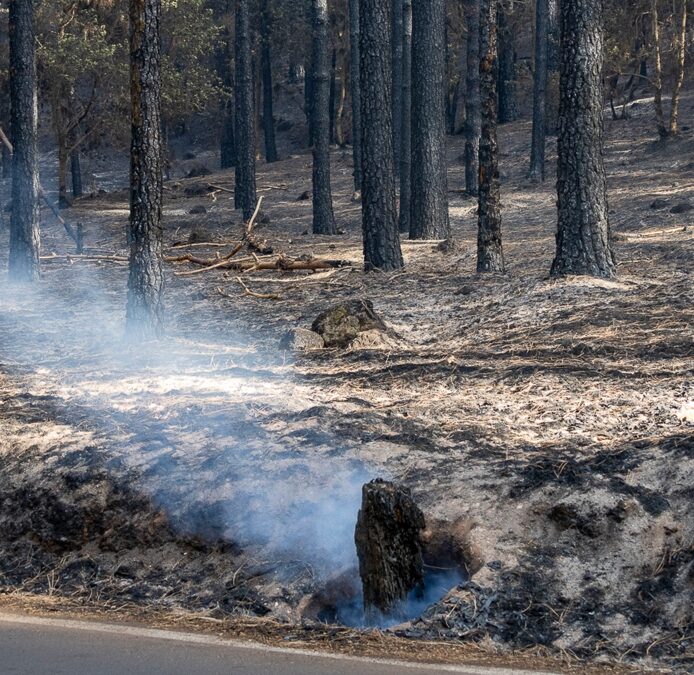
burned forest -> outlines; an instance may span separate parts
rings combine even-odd
[[[255,673],[537,672],[574,673],[693,672],[694,655],[694,66],[694,3],[682,0],[2,0],[0,18],[0,672]],[[137,630],[170,647],[146,658]],[[101,631],[103,652],[79,642],[91,630]],[[226,648],[214,667],[203,660]]]

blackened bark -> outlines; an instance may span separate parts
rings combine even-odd
[[[498,59],[497,10],[499,0],[480,0],[480,84],[482,111],[482,129],[479,152],[479,193],[477,273],[490,272],[504,272],[505,269],[501,235],[501,220],[500,187],[498,163],[497,125],[498,115],[497,105]]]
[[[560,125],[558,149],[558,217],[557,252],[552,267],[552,275],[582,274],[609,278],[616,275],[616,265],[610,245],[606,178],[603,159],[603,101],[602,78],[603,56],[603,0],[561,0],[561,13]]]
[[[328,59],[328,0],[312,0],[312,23],[313,27],[312,50],[312,77],[311,124],[313,139],[313,234],[333,235],[337,232],[333,211],[330,172],[330,132],[329,109],[330,79]]]
[[[412,91],[412,0],[393,0],[403,3],[403,25],[402,40],[403,44],[402,57],[402,106],[401,129],[400,176],[400,193],[399,232],[409,234],[411,227],[411,168],[412,156],[411,147]]]
[[[244,220],[250,219],[256,206],[256,142],[253,65],[252,61],[249,19],[249,0],[237,0],[235,23],[235,135],[237,159],[236,165],[235,196],[236,207],[242,210]]]
[[[377,479],[363,486],[361,508],[358,515],[355,531],[355,541],[363,590],[365,617],[368,624],[380,622],[384,617],[403,618],[403,606],[411,592],[422,594],[424,586],[424,566],[422,554],[422,533],[425,527],[424,515],[414,501],[409,489],[400,487],[392,483]]]
[[[269,163],[276,162],[278,158],[276,143],[274,116],[273,93],[272,58],[271,50],[272,28],[272,13],[267,0],[264,0],[261,24],[261,61],[263,96],[263,125],[266,161]]]
[[[363,141],[362,219],[364,247],[365,269],[390,271],[404,266],[398,231],[393,160],[392,99],[391,0],[360,0],[360,63]]]
[[[498,22],[498,53],[499,69],[498,96],[499,100],[498,109],[499,123],[505,123],[513,121],[517,118],[516,54],[515,34],[511,28],[509,20],[509,9],[507,5],[507,0],[498,0],[497,16]]]
[[[465,12],[467,31],[466,99],[465,148],[465,183],[467,195],[478,196],[479,158],[479,144],[481,132],[480,88],[479,69],[479,47],[480,9],[479,0],[465,0]]]
[[[313,119],[313,114],[312,110],[313,102],[313,70],[309,59],[309,61],[305,69],[304,80],[304,110],[307,120],[307,132],[308,147],[313,147],[314,142]]]
[[[337,66],[337,50],[333,48],[331,54],[330,82],[329,95],[329,134],[330,144],[336,144],[336,104],[337,86],[336,82]]]
[[[130,247],[126,329],[129,336],[135,339],[147,339],[161,334],[163,327],[163,290],[161,213],[163,188],[162,173],[163,158],[161,128],[161,71],[160,34],[161,0],[130,0],[130,72],[131,94],[131,186],[129,239]]]
[[[393,145],[395,174],[398,175],[400,170],[401,143],[403,104],[403,62],[403,7],[402,0],[392,0],[392,34],[391,38],[392,52],[392,95],[393,117]]]
[[[352,112],[352,142],[354,169],[354,179],[355,191],[361,192],[362,186],[362,143],[361,110],[360,65],[360,51],[359,44],[360,40],[359,27],[359,0],[349,0],[350,51],[350,69]]]
[[[413,2],[412,79],[412,179],[411,224],[410,238],[415,239],[446,239],[450,237],[450,226],[448,208],[447,169],[445,141],[445,27],[445,0],[431,0],[427,2]]]
[[[73,198],[77,198],[83,195],[82,177],[81,170],[80,153],[78,147],[72,150],[70,157],[70,163],[72,190]]]
[[[10,77],[3,78],[2,86],[0,92],[0,128],[7,129],[11,134],[10,125]],[[2,178],[6,179],[11,177],[12,169],[12,157],[7,147],[2,143],[0,143],[0,149],[2,160],[1,164]]]
[[[231,34],[229,23],[233,6],[233,0],[225,0],[222,6],[223,15],[223,27],[220,40],[215,51],[215,63],[217,74],[225,92],[220,103],[221,122],[220,145],[220,165],[223,170],[236,166],[236,155],[234,121],[234,106],[232,93],[234,86],[231,39]]]
[[[223,115],[221,136],[220,143],[220,167],[224,169],[235,167],[237,162],[235,136],[234,104],[232,96],[228,96],[223,103],[222,115]]]
[[[675,81],[671,102],[671,111],[669,129],[669,135],[673,136],[679,134],[679,127],[678,123],[681,91],[684,82],[686,57],[687,33],[688,0],[680,0],[679,7],[679,12],[676,18],[675,39],[674,41],[676,62]]]
[[[533,119],[529,179],[536,182],[545,181],[545,159],[546,137],[546,93],[548,72],[547,68],[549,39],[548,31],[549,25],[549,0],[536,0],[535,7],[535,58],[533,80]]]
[[[12,209],[10,221],[9,276],[11,281],[30,282],[39,278],[40,230],[39,185],[37,142],[37,125],[38,121],[34,14],[34,0],[11,0],[9,7],[11,135],[14,146],[12,165]]]

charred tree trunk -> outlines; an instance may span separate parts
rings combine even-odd
[[[70,168],[71,174],[72,194],[74,199],[81,197],[83,193],[82,177],[81,170],[80,153],[78,147],[72,150],[70,157]]]
[[[331,52],[330,82],[329,93],[329,140],[331,145],[336,144],[337,90],[337,84],[336,80],[337,76],[337,51],[334,47]]]
[[[163,326],[163,291],[161,214],[163,189],[162,172],[160,41],[161,0],[130,0],[130,66],[132,131],[131,142],[131,190],[129,239],[130,247],[126,331],[132,339],[147,339],[161,334]]]
[[[37,144],[37,125],[38,121],[34,14],[34,0],[11,0],[9,7],[11,135],[14,148],[12,163],[12,209],[10,221],[9,275],[10,281],[23,282],[35,281],[39,276],[40,233],[39,182]]]
[[[225,0],[223,6],[223,27],[220,41],[215,52],[215,64],[218,77],[224,89],[224,93],[220,102],[221,125],[220,142],[220,168],[225,169],[234,167],[236,163],[236,155],[234,121],[234,106],[232,93],[234,88],[230,22],[233,9],[233,0]]]
[[[685,74],[687,28],[688,4],[688,0],[680,0],[680,10],[676,25],[675,49],[676,63],[676,72],[671,104],[671,110],[669,128],[669,134],[672,136],[678,134],[679,130],[678,122],[681,91],[684,82]]]
[[[542,183],[545,179],[545,165],[546,131],[547,124],[546,115],[546,103],[548,49],[549,39],[548,33],[549,19],[549,0],[536,0],[535,7],[535,58],[533,80],[533,118],[529,180]]]
[[[11,132],[10,125],[10,78],[4,78],[0,94],[0,128],[7,129]],[[10,178],[12,174],[12,156],[8,149],[4,143],[0,143],[2,179]]]
[[[498,164],[497,124],[498,117],[497,102],[498,62],[497,21],[498,0],[481,0],[480,7],[480,84],[482,108],[482,129],[479,153],[479,192],[477,273],[494,272],[504,273],[505,269],[501,233],[500,186]]]
[[[332,235],[337,233],[333,210],[330,171],[330,129],[329,110],[330,80],[328,60],[328,0],[312,0],[312,20],[313,28],[312,51],[312,90],[311,111],[313,143],[313,234]]]
[[[350,51],[350,68],[352,115],[352,142],[354,169],[354,183],[356,192],[361,192],[362,188],[362,140],[361,107],[360,66],[360,52],[359,13],[359,0],[349,0]]]
[[[509,22],[510,7],[507,0],[499,0],[497,9],[498,31],[498,51],[499,55],[498,110],[499,122],[503,124],[514,121],[517,117],[517,98],[516,75],[515,69],[516,65],[516,53],[515,36]]]
[[[548,21],[548,42],[547,75],[546,116],[546,134],[553,135],[558,133],[559,116],[558,112],[559,90],[560,46],[559,7],[559,0],[549,0]]]
[[[427,2],[413,2],[412,79],[412,197],[410,238],[415,239],[449,239],[450,233],[448,203],[445,119],[445,0],[431,0]]]
[[[658,4],[658,0],[652,0],[652,15],[654,46],[654,89],[655,87],[654,101],[657,130],[660,138],[666,138],[668,135],[668,130],[665,123],[662,100],[663,96],[662,46]]]
[[[465,183],[467,195],[478,196],[479,162],[479,146],[481,131],[480,89],[479,62],[480,0],[465,0],[465,13],[467,29],[466,101],[465,144]]]
[[[276,144],[274,117],[273,93],[272,58],[271,50],[272,28],[272,13],[267,0],[264,0],[261,27],[261,61],[263,96],[263,126],[266,162],[271,163],[279,161]]]
[[[392,96],[393,118],[393,144],[395,173],[398,177],[400,169],[401,144],[403,101],[403,7],[402,0],[392,0],[392,35],[391,39],[392,51]]]
[[[68,190],[67,185],[67,178],[69,155],[69,150],[67,146],[67,138],[62,134],[58,141],[58,206],[62,209],[67,208],[71,205],[67,195]]]
[[[402,62],[402,106],[401,129],[400,176],[400,193],[399,232],[409,234],[411,227],[411,171],[412,153],[411,149],[412,85],[412,0],[393,0],[403,3]]]
[[[615,260],[610,246],[606,178],[603,160],[603,106],[602,83],[603,51],[603,0],[561,0],[561,69],[560,92],[560,127],[558,149],[558,225],[556,257],[552,266],[552,275],[581,274],[612,278],[616,273]]]
[[[249,0],[237,0],[236,8],[235,29],[235,134],[237,157],[235,187],[235,197],[236,207],[242,210],[244,220],[250,219],[255,208],[257,199],[256,192],[256,147],[255,124],[254,83],[249,20]]]
[[[362,215],[365,269],[389,271],[402,268],[404,264],[398,231],[393,161],[392,102],[392,65],[390,0],[360,0],[360,69],[362,98],[363,150]]]
[[[309,58],[304,75],[304,110],[307,121],[307,142],[309,148],[313,147],[314,141],[313,118],[313,113],[312,109],[313,103],[313,71],[311,63]]]
[[[375,480],[363,486],[361,508],[358,515],[355,537],[363,589],[365,616],[367,623],[375,623],[384,617],[403,618],[402,608],[411,592],[422,594],[424,584],[421,531],[425,528],[424,516],[413,500],[410,490],[382,480]]]

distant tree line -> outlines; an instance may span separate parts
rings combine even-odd
[[[617,270],[610,244],[605,173],[602,158],[604,106],[608,102],[615,120],[626,118],[637,91],[650,90],[654,97],[654,130],[663,140],[679,133],[679,103],[689,51],[688,0],[533,0],[447,0],[129,0],[128,6],[108,0],[9,0],[0,48],[3,100],[0,122],[10,137],[3,145],[3,165],[13,179],[10,237],[10,276],[18,281],[38,278],[39,233],[37,136],[40,119],[49,118],[57,149],[59,202],[68,204],[68,182],[75,197],[82,193],[80,151],[99,144],[120,145],[130,129],[131,165],[130,273],[128,319],[145,336],[161,330],[161,190],[170,135],[197,114],[216,121],[221,167],[235,167],[235,202],[247,220],[256,206],[256,161],[278,161],[274,96],[279,85],[301,90],[313,163],[313,233],[328,236],[338,232],[332,205],[330,147],[336,144],[353,146],[355,191],[361,195],[365,269],[391,271],[404,266],[400,238],[448,240],[451,236],[448,201],[446,134],[464,133],[464,190],[478,201],[478,272],[504,273],[497,126],[527,114],[533,120],[527,176],[532,183],[546,180],[545,150],[548,136],[558,135],[558,230],[552,273],[613,276]]]

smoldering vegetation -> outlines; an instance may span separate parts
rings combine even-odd
[[[167,267],[168,339],[148,350],[136,349],[121,340],[126,267],[119,261],[46,260],[44,277],[35,294],[0,285],[0,426],[0,537],[3,592],[23,590],[85,603],[194,612],[202,617],[282,623],[302,635],[335,621],[360,626],[360,600],[352,537],[362,482],[378,475],[409,486],[430,522],[443,521],[433,567],[466,566],[463,579],[444,579],[445,598],[431,596],[388,632],[414,639],[472,641],[498,649],[537,647],[549,653],[690,668],[692,641],[692,493],[691,374],[691,218],[649,207],[683,172],[645,142],[625,156],[626,128],[613,126],[608,155],[620,280],[545,280],[553,244],[552,187],[529,190],[513,153],[505,160],[509,276],[481,280],[471,274],[475,205],[454,193],[450,202],[460,248],[446,255],[429,245],[406,244],[407,274],[368,276],[344,270],[324,279],[265,273],[245,278],[252,290],[280,295],[278,302],[248,297],[235,279],[214,273],[179,278]],[[271,221],[261,234],[297,256],[332,246],[330,256],[359,260],[358,204],[353,204],[347,161],[336,155],[336,210],[347,235],[328,241],[303,239],[311,207],[294,199],[309,185],[305,157],[288,160],[261,171]],[[287,327],[307,327],[330,304],[361,297],[373,298],[376,310],[401,338],[394,345],[289,355],[276,348]],[[215,242],[238,239],[238,220],[228,200],[185,194],[191,178],[166,202],[166,246],[205,226]],[[124,192],[82,202],[71,211],[88,228],[87,252],[123,255]],[[45,251],[61,253],[69,246],[59,228],[45,227]],[[522,145],[522,131],[508,126],[502,144],[514,151]],[[201,203],[209,213],[191,220],[186,212]],[[231,185],[231,175],[219,174],[214,184]]]

